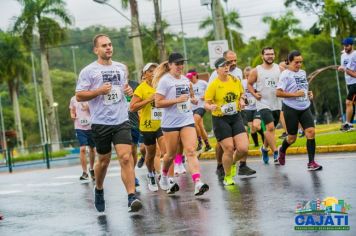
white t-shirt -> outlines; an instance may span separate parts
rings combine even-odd
[[[348,54],[344,52],[341,56],[341,65],[348,69],[355,71],[356,71],[356,52],[354,49],[354,51],[349,54]],[[349,75],[345,72],[345,80],[347,85],[355,84],[356,82],[356,77],[353,77]]]
[[[205,92],[207,88],[208,83],[206,81],[202,80],[198,80],[195,84],[193,82],[192,84],[195,98],[198,100],[198,104],[196,105],[192,104],[192,109],[193,111],[199,108],[204,108],[204,100],[202,100],[204,97]]]
[[[281,73],[279,81],[277,85],[277,89],[281,89],[285,92],[292,93],[296,92],[301,89],[305,91],[305,96],[303,97],[297,97],[283,98],[283,103],[288,106],[294,109],[299,110],[304,110],[310,107],[310,101],[308,95],[308,82],[306,77],[306,73],[304,70],[300,70],[296,72],[287,69]]]
[[[113,61],[111,65],[102,65],[95,61],[84,68],[80,73],[76,88],[76,92],[83,91],[89,91],[97,89],[107,82],[112,83],[112,89],[110,93],[105,95],[99,95],[88,102],[91,113],[92,124],[113,125],[118,125],[128,120],[128,105],[124,95],[124,87],[127,83],[127,67],[123,64]]]
[[[256,105],[256,99],[249,91],[247,85],[248,80],[247,79],[243,79],[242,81],[243,89],[244,87],[244,92],[246,96],[248,103],[249,104],[245,106],[244,110],[257,110]],[[254,84],[253,86],[255,89],[256,85],[256,84]]]
[[[185,126],[190,124],[194,124],[194,119],[190,99],[188,101],[180,103],[175,104],[169,107],[163,108],[163,113],[161,127],[164,128],[177,128]],[[177,79],[167,72],[165,75],[163,75],[158,84],[156,91],[156,93],[163,95],[167,99],[174,99],[179,97],[183,94],[190,94],[190,83],[189,79],[181,75],[180,79]]]
[[[74,125],[75,129],[86,130],[91,130],[91,120],[88,102],[79,102],[77,101],[75,96],[73,96],[70,101],[69,109],[73,109],[75,110],[76,118],[74,121]]]
[[[243,75],[242,70],[240,68],[236,67],[234,70],[229,72],[229,73],[235,77],[240,79],[241,81],[243,77]],[[211,75],[209,79],[208,83],[209,85],[212,81],[218,77],[217,71],[215,70],[214,70]]]

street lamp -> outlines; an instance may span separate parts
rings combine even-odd
[[[181,28],[181,32],[183,45],[184,55],[185,59],[187,59],[187,52],[185,39],[183,25],[182,13],[181,8],[181,2],[182,1],[178,0],[179,8],[180,18]]]
[[[235,51],[234,48],[234,44],[231,30],[228,26],[227,28],[229,32],[230,44],[232,52],[233,51]],[[224,0],[226,8],[227,22],[227,24],[231,23],[229,22],[229,18],[228,14],[229,14],[228,4],[228,0]]]
[[[56,122],[58,133],[59,142],[61,142],[61,134],[59,121],[58,110],[58,105],[60,105],[56,102],[55,101],[52,105],[55,111],[56,121]]]

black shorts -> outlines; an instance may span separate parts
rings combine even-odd
[[[92,127],[92,136],[94,141],[96,145],[97,151],[100,154],[107,154],[111,152],[111,150],[112,144],[116,145],[117,144],[126,144],[131,145],[132,141],[131,132],[131,127],[129,121],[125,121],[125,122],[119,125],[110,125],[92,124],[91,129]]]
[[[356,82],[355,84],[347,85],[348,89],[347,101],[348,100],[349,100],[353,102],[355,102],[356,100]]]
[[[241,133],[242,133],[246,132],[240,112],[239,113],[232,115],[227,115],[219,117],[217,116],[212,116],[213,128],[214,133],[216,138],[219,142],[226,138],[233,137]]]
[[[255,119],[261,119],[260,113],[255,110],[244,110],[243,109],[242,114],[243,118],[245,123],[246,121],[245,125],[247,125],[248,122],[252,122]]]
[[[275,128],[279,122],[280,116],[280,110],[276,110],[272,111],[269,109],[263,109],[257,112],[261,113],[260,114],[261,120],[265,123],[263,124],[267,125],[273,121]]]
[[[204,108],[198,108],[194,110],[193,109],[193,114],[196,114],[199,115],[202,119],[206,111]]]
[[[178,131],[182,131],[180,130],[186,127],[195,127],[195,126],[194,122],[193,124],[186,125],[181,127],[165,128],[161,127],[163,128],[161,128],[163,132],[169,132]]]
[[[303,110],[297,110],[290,107],[284,104],[282,106],[283,113],[284,111],[284,116],[286,125],[287,133],[291,135],[296,135],[298,132],[298,124],[300,123],[304,130],[311,127],[315,127],[314,123],[314,119],[312,114],[310,108]]]
[[[141,133],[143,137],[143,143],[147,146],[151,145],[155,145],[156,144],[156,140],[163,136],[162,129],[160,128],[156,131],[141,131]]]

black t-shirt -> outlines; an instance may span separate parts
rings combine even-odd
[[[129,120],[130,122],[131,128],[139,129],[139,119],[138,112],[128,112],[129,116]],[[128,83],[131,88],[132,88],[134,92],[139,85],[139,83],[137,82],[132,80],[128,80]],[[126,96],[127,101],[130,102],[132,97]]]

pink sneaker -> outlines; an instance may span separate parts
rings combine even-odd
[[[322,170],[322,166],[317,163],[314,161],[313,161],[309,163],[308,164],[307,166],[309,171],[313,171]]]
[[[278,149],[278,159],[277,157],[278,163],[275,163],[277,164],[279,163],[281,165],[285,165],[285,158],[286,154],[285,153],[281,151],[281,145]]]

